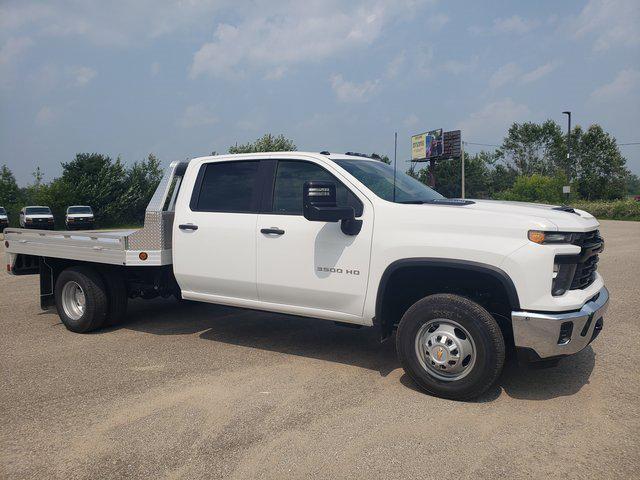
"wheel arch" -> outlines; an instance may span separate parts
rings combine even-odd
[[[520,304],[516,287],[509,275],[501,269],[492,265],[466,260],[424,257],[400,259],[389,264],[381,277],[376,295],[374,324],[380,328],[382,340],[388,337],[408,307],[407,303],[419,299],[419,295],[438,293],[458,293],[478,282],[484,281],[485,285],[479,286],[479,292],[495,292],[495,298],[504,304],[505,310],[520,310]],[[417,283],[411,284],[408,292],[401,292],[404,302],[400,300],[398,305],[393,304],[398,298],[392,298],[396,290],[407,284],[407,277],[417,275]]]

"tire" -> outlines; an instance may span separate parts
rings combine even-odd
[[[103,272],[103,277],[105,282],[108,298],[108,311],[104,326],[112,326],[124,320],[127,311],[128,301],[128,295],[126,281],[121,272],[113,270],[107,270]]]
[[[496,380],[504,367],[505,345],[502,333],[495,319],[480,305],[464,297],[450,294],[437,294],[423,298],[410,307],[403,316],[399,325],[396,338],[396,350],[404,370],[423,391],[435,396],[457,400],[469,400],[484,394]]]
[[[75,266],[66,269],[59,274],[55,286],[56,309],[61,320],[67,329],[76,333],[86,333],[101,327],[107,319],[108,309],[108,299],[105,284],[101,276],[92,268],[85,266]],[[77,308],[72,305],[79,305],[82,301],[74,302],[64,298],[68,294],[72,297],[73,291],[77,292],[77,286],[81,289],[84,304],[82,308]]]

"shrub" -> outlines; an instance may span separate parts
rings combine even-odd
[[[640,221],[640,202],[633,200],[617,200],[613,201],[576,201],[570,203],[572,207],[587,211],[599,219],[631,220]]]

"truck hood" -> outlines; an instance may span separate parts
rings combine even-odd
[[[7,220],[8,218],[8,216],[3,214],[0,214],[0,220]]]
[[[53,219],[53,215],[49,214],[27,214],[23,217],[26,219]]]
[[[554,205],[509,201],[487,200],[472,200],[476,203],[461,208],[466,208],[477,211],[487,213],[493,213],[506,217],[511,216],[544,218],[556,226],[558,230],[567,231],[588,231],[598,227],[599,223],[592,215],[585,211],[574,208],[575,213],[556,209],[558,206]]]
[[[94,218],[94,215],[92,214],[87,213],[85,214],[66,214],[66,217],[69,218]]]

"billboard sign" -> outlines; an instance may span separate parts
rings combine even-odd
[[[441,128],[412,136],[412,152],[411,161],[420,162],[431,160],[443,160],[453,158],[460,158],[461,154],[461,130],[443,132]]]
[[[441,128],[412,136],[412,155],[411,159],[414,161],[421,161],[429,160],[433,158],[437,158],[442,156],[444,147],[443,140],[443,131]]]

